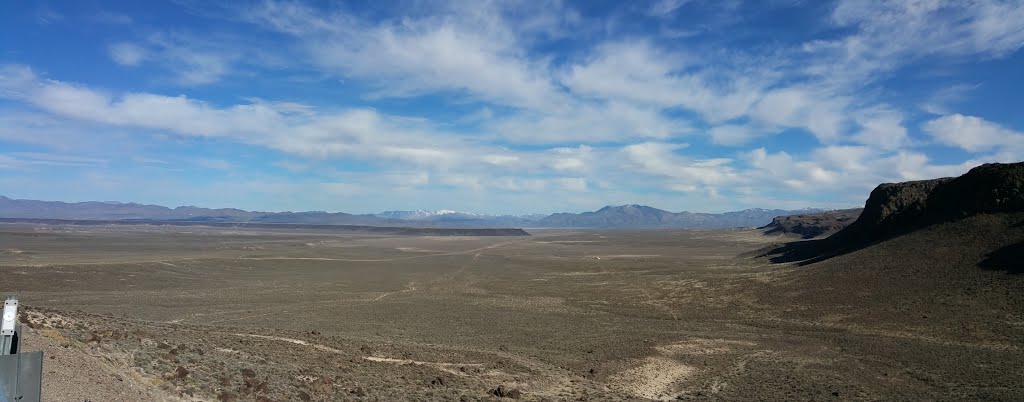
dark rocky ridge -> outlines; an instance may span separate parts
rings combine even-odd
[[[1001,213],[1024,212],[1024,162],[1009,164],[987,164],[976,167],[960,177],[879,185],[871,194],[859,219],[844,230],[836,234],[840,239],[847,240],[876,241],[915,230],[932,224],[951,221],[982,213]]]
[[[951,222],[981,214],[1003,214],[1024,212],[1024,162],[1008,164],[987,164],[976,167],[960,177],[898,183],[883,183],[872,191],[859,218],[847,227],[824,239],[795,242],[760,250],[757,255],[770,257],[773,262],[803,261],[804,265],[847,253],[936,224]]]
[[[793,234],[800,235],[803,239],[808,239],[832,234],[846,227],[856,220],[862,212],[861,208],[821,212],[810,214],[802,214],[781,216],[775,217],[771,223],[758,229],[765,230],[764,234],[770,235],[775,234]]]

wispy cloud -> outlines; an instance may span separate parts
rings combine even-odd
[[[39,152],[11,152],[0,155],[0,165],[10,169],[17,168],[29,168],[35,166],[79,167],[102,165],[109,163],[109,161],[105,159],[75,155]]]
[[[146,56],[145,50],[140,46],[130,43],[122,43],[113,44],[109,48],[111,58],[117,63],[124,66],[137,66],[143,61]]]
[[[260,49],[233,36],[227,35],[208,37],[179,33],[154,33],[134,41],[124,41],[113,43],[108,47],[111,59],[119,65],[136,67],[145,64],[163,70],[174,83],[187,87],[213,84],[223,80],[235,73],[244,65],[274,66],[279,62]]]
[[[648,11],[652,16],[663,17],[670,15],[683,6],[692,0],[658,0],[651,5]]]
[[[47,25],[60,22],[66,19],[64,15],[50,8],[46,7],[41,7],[36,10],[34,15],[36,23],[43,25]]]
[[[1024,16],[1024,5],[1016,2],[953,2],[921,1],[917,2],[840,0],[831,15],[832,22],[839,27],[856,29],[855,33],[835,39],[810,41],[803,49],[817,58],[807,68],[810,73],[847,83],[868,81],[882,77],[878,73],[886,73],[926,57],[945,56],[961,57],[974,56],[989,58],[1000,57],[1024,47],[1024,35],[1019,22]]]

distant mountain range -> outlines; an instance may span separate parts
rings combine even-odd
[[[231,208],[213,209],[190,206],[172,208],[156,205],[113,202],[83,202],[69,203],[57,201],[17,200],[0,196],[0,218],[25,218],[79,220],[140,220],[190,222],[236,222],[346,225],[403,226],[480,228],[489,227],[576,228],[646,228],[665,227],[688,228],[755,227],[770,223],[776,216],[821,212],[822,209],[783,210],[777,209],[752,209],[718,214],[683,212],[675,213],[643,205],[606,206],[595,212],[520,215],[484,215],[447,210],[387,211],[376,214],[359,215],[336,212],[311,211],[307,212],[258,212]]]
[[[396,226],[401,226],[405,221],[381,218],[370,215],[355,215],[343,213],[311,212],[284,212],[280,213],[249,211],[231,208],[214,209],[191,206],[183,206],[172,208],[156,205],[114,202],[98,202],[94,201],[69,203],[57,201],[17,200],[0,196],[0,218],[28,218],[82,220],[146,220],[169,221],[221,222],[306,223]]]
[[[765,225],[778,216],[819,212],[825,210],[809,208],[798,210],[764,209],[757,208],[719,214],[684,212],[675,213],[647,206],[632,204],[633,205],[607,206],[597,211],[577,214],[567,213],[557,213],[544,218],[538,222],[541,227],[600,228],[638,228],[661,227],[698,228],[746,227],[755,227]]]

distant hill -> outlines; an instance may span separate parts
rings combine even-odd
[[[762,250],[759,254],[778,262],[801,261],[806,264],[853,252],[881,242],[937,225],[945,225],[946,231],[956,233],[956,223],[967,218],[990,216],[994,219],[1003,216],[1012,221],[1016,215],[1024,213],[1024,162],[1008,164],[987,164],[976,167],[960,177],[896,183],[881,184],[872,191],[860,216],[847,227],[824,239],[789,243],[782,246]],[[989,244],[980,244],[976,247],[987,247],[1013,240],[1006,250],[997,250],[997,261],[1013,261],[1010,265],[1024,266],[1024,239],[989,238]],[[1006,257],[1016,249],[1020,259]],[[1013,228],[1024,226],[1024,221],[1014,223]],[[963,233],[963,237],[970,237],[971,233]]]
[[[774,218],[771,223],[759,228],[765,230],[764,234],[794,234],[806,239],[830,235],[846,227],[855,221],[860,215],[863,208],[837,210],[806,214],[787,215]]]
[[[690,228],[756,227],[768,224],[775,216],[824,211],[820,209],[787,210],[773,209],[751,209],[717,214],[685,212],[676,213],[642,205],[631,204],[618,206],[607,206],[596,211],[577,214],[567,213],[557,213],[542,219],[537,223],[542,227],[565,228],[646,228],[665,227]]]
[[[199,222],[305,224],[433,227],[462,228],[538,227],[555,228],[698,228],[753,227],[765,225],[780,215],[803,214],[824,211],[820,209],[787,210],[758,208],[717,214],[684,212],[675,213],[643,205],[608,206],[594,212],[574,213],[558,213],[550,215],[483,215],[448,210],[432,211],[387,211],[377,214],[358,215],[339,212],[312,211],[308,212],[259,212],[229,208],[215,209],[187,206],[172,208],[156,205],[110,202],[77,202],[71,203],[56,201],[16,200],[0,196],[0,218],[60,219],[65,220],[137,220]]]
[[[208,222],[254,222],[277,223],[318,224],[334,224],[396,226],[405,225],[405,221],[377,217],[370,215],[355,215],[343,213],[313,212],[283,212],[279,213],[250,211],[231,208],[214,209],[189,206],[170,208],[164,206],[114,202],[77,202],[71,203],[56,201],[18,200],[0,196],[0,218],[23,218],[77,220],[144,220],[167,221]]]
[[[70,203],[55,201],[17,200],[0,196],[0,217],[7,218],[89,219],[102,219],[113,220],[136,219],[185,220],[191,219],[226,220],[248,220],[258,217],[263,213],[245,211],[237,209],[213,209],[184,206],[171,209],[163,206],[132,203],[108,202],[98,202],[94,201]]]

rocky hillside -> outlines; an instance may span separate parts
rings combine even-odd
[[[789,215],[775,217],[769,224],[759,228],[765,230],[764,234],[768,235],[779,234],[794,234],[806,239],[830,235],[846,227],[856,220],[863,209],[857,208],[849,209],[819,212],[820,213]]]
[[[976,167],[960,177],[898,183],[881,184],[873,190],[865,203],[863,211],[855,222],[825,239],[792,243],[762,251],[761,255],[772,256],[774,261],[799,261],[812,262],[851,252],[867,246],[937,224],[953,222],[970,217],[988,214],[1015,214],[1024,212],[1024,162],[1008,164],[987,164]]]

